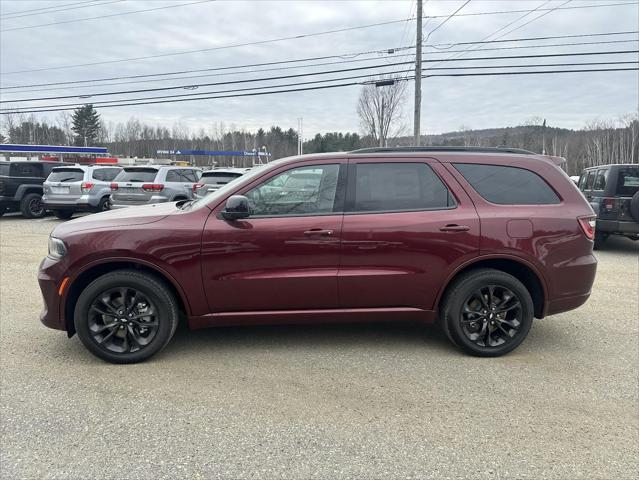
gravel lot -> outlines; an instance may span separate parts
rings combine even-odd
[[[611,478],[635,478],[639,465],[639,243],[614,238],[597,256],[600,263],[593,296],[583,308],[536,322],[526,342],[512,354],[499,359],[476,359],[459,354],[436,329],[410,325],[373,325],[223,328],[196,332],[180,329],[167,349],[143,365],[115,366],[96,360],[74,339],[40,325],[38,316],[42,303],[36,279],[37,266],[46,252],[46,237],[58,221],[52,217],[34,221],[8,215],[0,219],[0,399],[1,405],[0,474],[1,478],[355,478]]]

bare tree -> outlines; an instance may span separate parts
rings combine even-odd
[[[369,136],[380,146],[385,146],[388,138],[399,136],[406,127],[400,123],[405,96],[406,86],[405,82],[395,82],[390,85],[377,87],[373,84],[368,84],[363,87],[358,101],[357,112],[360,119],[361,126],[365,134]]]

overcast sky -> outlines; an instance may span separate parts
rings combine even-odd
[[[45,1],[0,0],[0,75],[1,87],[238,65],[377,50],[415,44],[415,21],[393,24],[249,46],[84,67],[70,68],[74,65],[188,51],[286,37],[407,18],[415,15],[415,1],[215,1],[189,4],[198,0],[97,0],[91,2],[76,0]],[[594,119],[610,119],[639,110],[639,76],[637,71],[626,72],[486,77],[428,78],[423,80],[422,133],[429,134],[455,130],[462,125],[471,128],[514,126],[534,116],[546,118],[549,125],[578,129]],[[304,136],[330,131],[360,131],[355,105],[361,86],[251,97],[99,109],[104,121],[127,121],[131,116],[147,123],[171,126],[177,121],[193,129],[208,128],[216,121],[250,130],[277,125],[296,128],[298,116],[304,118]],[[502,39],[639,30],[639,5],[629,5],[552,11]],[[249,74],[217,76],[177,81],[88,87],[81,89],[2,94],[2,100],[92,93],[290,74],[398,61],[380,56],[367,62]],[[479,41],[522,16],[523,12],[494,15],[454,17],[431,34],[428,44]],[[637,50],[639,43],[625,43],[490,51],[464,54],[468,57],[618,50]],[[473,0],[458,13],[558,7],[567,0],[501,1]],[[458,62],[456,66],[636,60],[637,55],[606,55],[474,62]],[[424,15],[449,15],[464,4],[465,0],[438,1],[425,1]],[[638,39],[637,34],[623,36],[549,40],[545,43]],[[407,90],[403,121],[412,132],[413,84]],[[624,2],[628,0],[572,0],[565,7]],[[542,14],[542,10],[524,18],[496,34],[492,39]],[[199,88],[195,93],[247,87],[243,84]],[[445,19],[425,20],[424,37]],[[108,17],[113,14],[183,4],[179,7]],[[69,10],[39,14],[23,11],[55,7]],[[187,93],[184,89],[160,93],[137,94],[130,97]],[[52,67],[68,67],[16,74],[10,72]],[[431,53],[426,58],[447,58],[454,54]],[[75,102],[68,100],[42,101],[41,105]],[[15,29],[55,22],[67,22],[37,28]],[[320,78],[362,74],[368,72],[349,72]],[[54,120],[58,113],[38,114]],[[485,47],[525,45],[520,42]],[[89,17],[102,17],[94,20],[68,21]],[[278,81],[292,84],[296,79]],[[429,46],[423,52],[434,52]]]

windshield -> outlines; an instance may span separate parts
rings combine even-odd
[[[153,168],[125,168],[112,180],[115,182],[153,182],[157,174],[158,170]]]
[[[52,170],[52,171],[47,179],[48,182],[73,182],[82,181],[84,177],[84,172],[82,169],[72,168],[57,168]]]
[[[617,195],[631,197],[639,190],[639,167],[628,167],[620,169],[617,182],[616,193]]]

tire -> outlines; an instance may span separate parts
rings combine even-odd
[[[96,210],[97,212],[101,212],[110,210],[111,206],[110,198],[111,197],[107,196],[101,199],[98,205]]]
[[[629,210],[632,217],[636,222],[639,222],[639,191],[637,191],[633,196],[630,202],[630,206]]]
[[[595,231],[594,244],[593,248],[594,250],[598,250],[603,246],[605,242],[608,238],[608,234],[605,233],[600,231]]]
[[[70,219],[73,215],[74,212],[71,210],[53,210],[53,214],[59,219],[64,220]]]
[[[29,193],[23,197],[20,204],[20,208],[22,215],[26,218],[41,218],[46,215],[46,211],[42,202],[42,196],[37,193]]]
[[[478,357],[494,357],[506,354],[518,347],[524,340],[528,334],[532,325],[534,314],[534,308],[531,296],[527,289],[518,279],[502,271],[491,269],[479,269],[464,274],[451,284],[444,297],[440,311],[440,324],[451,341],[464,352]],[[500,303],[506,310],[500,313]],[[494,296],[492,302],[488,295]],[[494,310],[486,307],[495,306]],[[481,301],[478,292],[483,297]]]
[[[74,313],[74,322],[77,334],[86,348],[96,356],[108,362],[119,364],[128,364],[144,361],[160,351],[167,345],[176,330],[178,322],[178,305],[174,296],[163,281],[152,275],[131,270],[119,270],[104,275],[91,282],[79,296]],[[126,304],[122,305],[122,298],[126,298]]]

